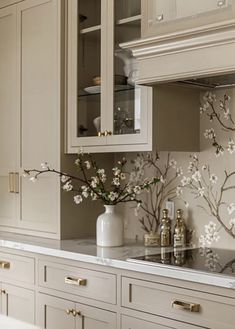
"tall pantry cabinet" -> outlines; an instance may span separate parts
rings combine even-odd
[[[63,108],[63,48],[64,1],[52,0],[26,0],[10,6],[0,9],[0,154],[0,230],[56,238],[63,238],[81,236],[91,233],[89,229],[91,218],[95,219],[96,215],[95,209],[89,213],[89,218],[85,217],[86,205],[82,205],[79,209],[74,205],[72,196],[61,192],[59,177],[51,175],[44,175],[35,183],[30,182],[28,178],[22,177],[23,169],[39,168],[41,162],[48,162],[52,167],[65,172],[74,162],[76,156],[65,157],[63,147]]]

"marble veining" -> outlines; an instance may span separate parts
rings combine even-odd
[[[166,267],[162,264],[158,264],[152,265],[128,261],[129,258],[145,255],[160,253],[160,248],[146,248],[140,243],[130,240],[126,241],[125,246],[112,248],[104,248],[96,246],[95,240],[91,239],[84,239],[64,240],[60,241],[7,233],[0,233],[0,247],[8,248],[18,250],[44,255],[58,257],[72,260],[122,269],[167,277],[194,282],[212,285],[226,288],[235,289],[235,278],[228,275],[209,273],[175,267]],[[170,251],[172,248],[168,248]]]

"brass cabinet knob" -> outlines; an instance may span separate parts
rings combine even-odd
[[[105,132],[100,132],[102,131],[98,132],[98,137],[104,137],[105,136]]]
[[[72,314],[73,314],[74,317],[82,315],[81,314],[81,312],[79,311],[73,310]]]
[[[73,313],[73,310],[69,309],[67,309],[66,312],[67,315],[71,315],[69,314]]]
[[[179,300],[174,300],[172,303],[172,307],[178,309],[187,311],[192,312],[199,312],[200,310],[200,304],[184,302]]]
[[[107,131],[106,129],[104,133],[106,137],[107,136],[111,136],[112,135],[112,131]]]
[[[10,262],[4,261],[0,261],[0,269],[10,269]]]
[[[0,290],[1,295],[2,294],[6,294],[6,290]]]

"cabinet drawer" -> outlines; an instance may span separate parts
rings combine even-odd
[[[122,306],[129,308],[162,316],[189,323],[216,329],[233,329],[235,321],[235,298],[229,298],[212,294],[205,293],[198,291],[145,281],[122,277]]]
[[[116,304],[116,275],[111,274],[98,271],[95,271],[77,267],[69,266],[61,264],[39,261],[39,282],[40,286],[49,288],[80,296],[102,301],[107,303]]]
[[[21,256],[5,253],[0,252],[0,278],[1,282],[2,280],[19,282],[31,284],[34,284],[35,280],[34,279],[35,275],[34,274],[34,260],[33,258]]]
[[[157,318],[159,319],[153,322],[147,321],[137,318],[124,315],[122,315],[122,329],[194,329],[198,328],[198,327],[183,323],[170,320],[162,318]]]

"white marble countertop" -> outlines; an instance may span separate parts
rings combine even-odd
[[[183,267],[167,266],[160,264],[153,265],[147,264],[142,264],[128,261],[129,258],[139,256],[161,253],[161,248],[145,248],[142,243],[138,243],[134,241],[127,241],[123,247],[107,248],[97,247],[95,241],[91,239],[86,239],[63,240],[61,241],[7,233],[0,233],[0,247],[8,248],[45,255],[57,257],[94,264],[108,266],[116,268],[140,272],[194,282],[207,284],[226,288],[235,289],[235,276],[205,272],[182,268]]]

